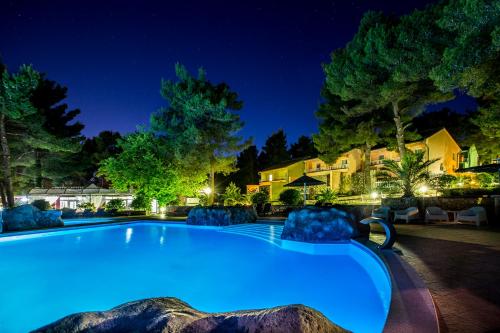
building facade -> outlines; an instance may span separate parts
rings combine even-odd
[[[54,209],[60,209],[67,208],[76,209],[80,203],[92,202],[96,208],[104,207],[111,199],[122,199],[126,208],[130,207],[133,197],[131,193],[119,193],[112,189],[101,188],[94,184],[91,184],[86,187],[56,187],[48,189],[42,188],[35,188],[29,191],[28,195],[26,197],[26,202],[32,202],[36,200],[45,200],[49,202]]]
[[[334,163],[327,164],[318,157],[299,160],[293,160],[259,171],[260,179],[259,184],[247,185],[247,193],[252,193],[258,191],[267,191],[272,202],[279,201],[279,195],[284,189],[284,185],[293,181],[304,174],[324,182],[326,187],[338,192],[348,190],[347,185],[349,178],[362,170],[364,163],[364,155],[360,149],[353,149],[341,155]],[[424,153],[424,160],[439,159],[429,167],[429,171],[432,175],[447,174],[454,174],[460,165],[462,150],[446,129],[442,129],[419,141],[406,144],[407,149],[416,152],[420,151]],[[370,166],[372,177],[383,165],[385,160],[401,161],[399,153],[386,147],[372,149],[370,155]],[[315,189],[311,187],[309,197],[313,198]],[[375,182],[375,176],[372,181]]]

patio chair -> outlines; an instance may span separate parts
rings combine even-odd
[[[372,215],[370,216],[384,219],[387,222],[389,222],[389,217],[391,208],[387,206],[380,206],[379,208],[375,209],[372,210]]]
[[[480,226],[482,222],[488,223],[486,211],[483,207],[477,206],[466,210],[460,211],[457,214],[457,221],[460,222],[473,222],[477,225],[475,226]]]
[[[439,207],[435,207],[431,206],[432,207],[427,207],[425,213],[425,223],[427,223],[430,221],[444,221],[449,222],[448,213]]]
[[[407,224],[408,223],[412,220],[420,219],[419,218],[419,213],[418,208],[414,207],[410,207],[404,210],[400,210],[395,212],[394,221],[399,220],[405,220]]]

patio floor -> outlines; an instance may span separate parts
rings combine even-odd
[[[440,313],[441,327],[441,332],[500,332],[500,229],[477,229],[473,226],[451,225],[396,225],[398,237],[395,247],[402,251],[402,257],[415,268],[429,288]],[[377,233],[382,229],[373,228],[370,238],[377,242],[381,242],[383,236]]]

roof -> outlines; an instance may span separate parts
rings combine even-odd
[[[110,194],[125,195],[129,195],[132,193],[123,193],[117,192],[113,189],[108,189],[100,187],[94,184],[90,184],[89,186],[85,187],[64,187],[42,188],[34,188],[30,190],[28,194],[33,195],[40,195],[44,194],[49,195],[74,195],[78,194],[82,195],[89,194]]]
[[[289,187],[293,187],[310,186],[322,185],[326,184],[325,182],[312,177],[306,176],[308,175],[304,175],[289,183],[284,185],[284,186]]]
[[[308,157],[303,157],[305,158],[301,158],[293,159],[276,164],[261,170],[260,172],[268,171],[271,170],[284,168],[294,164],[298,162],[301,162],[306,160],[310,158]]]

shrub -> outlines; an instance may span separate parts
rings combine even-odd
[[[495,176],[491,174],[487,173],[481,173],[477,175],[477,179],[481,188],[488,188],[492,186],[495,181]]]
[[[38,209],[43,211],[51,209],[51,206],[49,202],[45,200],[41,199],[37,200],[35,200],[30,204],[32,205],[38,208]]]
[[[438,191],[442,192],[447,189],[451,188],[453,184],[457,182],[457,177],[447,174],[437,176],[433,177],[430,179],[430,183],[431,187]]]
[[[77,208],[84,210],[91,211],[95,211],[95,207],[94,203],[90,202],[82,202],[77,205]]]
[[[303,199],[301,194],[298,190],[294,189],[287,189],[280,193],[279,198],[279,199],[283,204],[292,206],[299,205],[302,201]]]
[[[111,199],[111,200],[107,202],[106,207],[107,210],[119,210],[124,208],[125,207],[124,202],[122,199]]]
[[[131,203],[131,207],[135,210],[148,210],[149,212],[151,205],[151,200],[147,199],[145,196],[139,195],[137,196],[135,196]]]
[[[333,190],[329,188],[326,188],[316,196],[317,203],[319,204],[334,203],[337,198],[337,193],[333,191]]]
[[[241,193],[241,189],[234,184],[232,181],[226,188],[224,194],[222,195],[224,206],[246,205],[249,203],[247,197]]]
[[[258,204],[262,205],[268,202],[269,202],[269,195],[265,192],[255,192],[251,197],[251,199],[252,203],[258,205]]]

